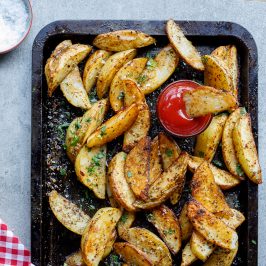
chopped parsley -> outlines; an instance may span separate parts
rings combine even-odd
[[[204,152],[200,151],[199,150],[198,155],[199,157],[204,158],[205,154]]]
[[[245,115],[247,112],[245,108],[246,107],[241,107],[240,110],[240,115]]]
[[[89,95],[89,99],[91,103],[93,103],[97,102],[96,93],[96,91],[94,91]]]
[[[168,157],[172,157],[173,155],[173,150],[171,149],[166,149],[166,151],[165,152]]]
[[[215,166],[222,167],[223,167],[223,163],[219,160],[213,160],[212,162]]]
[[[106,126],[105,125],[103,126],[102,127],[100,131],[100,135],[101,137],[105,135],[106,135]]]
[[[148,221],[152,221],[154,218],[153,214],[151,213],[147,214],[146,216],[148,220]]]
[[[76,146],[78,143],[80,139],[79,138],[77,135],[74,135],[72,140],[70,144],[72,146]]]
[[[147,69],[153,69],[157,66],[157,62],[152,58],[148,58],[150,59],[148,60],[146,65],[147,67]]]
[[[77,130],[81,128],[81,125],[78,120],[75,124],[75,129]]]
[[[66,150],[67,149],[67,145],[65,144],[63,144],[63,149]]]
[[[175,231],[175,230],[170,228],[171,229],[165,230],[163,231],[165,235],[169,234],[167,235],[171,235],[176,232]]]
[[[93,205],[88,205],[88,209],[91,211],[95,210],[97,208]]]
[[[149,59],[154,57],[149,50],[146,54],[146,57],[149,58]]]
[[[126,222],[128,218],[128,214],[126,213],[124,213],[121,217],[120,219],[122,223],[125,223]]]
[[[66,176],[66,171],[67,173],[66,168],[61,168],[60,171],[60,175],[62,176]]]
[[[92,119],[93,118],[89,118],[85,121],[88,123],[90,123]]]
[[[111,254],[110,257],[110,265],[108,266],[120,266],[121,264],[119,261],[119,256],[115,254]]]
[[[244,174],[243,170],[240,164],[239,163],[236,167],[236,171],[239,176],[243,176]]]
[[[118,96],[117,99],[119,100],[123,100],[125,96],[125,93],[122,91],[121,91]]]
[[[104,158],[105,155],[103,151],[100,152],[92,157],[91,162],[89,167],[87,167],[87,171],[89,175],[91,175],[95,173],[96,169],[96,167],[100,167],[101,165],[101,159]]]
[[[62,124],[57,127],[59,134],[60,139],[63,139],[64,137],[65,131],[63,130],[69,127],[69,123],[64,123]]]
[[[147,76],[145,75],[140,75],[137,80],[138,84],[140,85],[144,83],[147,79]]]
[[[208,60],[207,57],[203,56],[201,57],[203,64],[206,64]]]
[[[128,170],[127,175],[130,179],[132,176],[133,176],[130,170],[129,172]]]
[[[254,240],[250,241],[253,243],[251,244],[257,245],[257,242]]]

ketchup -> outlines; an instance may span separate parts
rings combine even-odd
[[[164,128],[172,134],[179,136],[184,137],[192,136],[200,133],[207,127],[211,120],[212,116],[210,115],[194,118],[188,116],[185,109],[185,104],[183,100],[183,94],[185,91],[194,90],[201,85],[193,81],[187,80],[181,80],[172,83],[165,88],[161,93],[158,99],[157,106],[157,111],[159,119]]]

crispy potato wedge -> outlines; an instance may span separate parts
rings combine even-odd
[[[139,249],[147,254],[152,263],[152,265],[161,265],[168,266],[172,265],[172,260],[171,255],[167,247],[161,239],[154,234],[148,230],[144,228],[133,227],[133,228],[128,229],[127,233],[123,235],[123,239],[128,242],[138,247],[138,249]]]
[[[106,258],[111,252],[113,250],[113,246],[116,240],[117,236],[117,234],[116,229],[113,229],[113,231],[105,247],[104,253],[102,259]]]
[[[237,178],[230,173],[217,167],[210,163],[209,166],[213,174],[215,182],[222,190],[226,190],[234,187],[240,184],[240,180],[241,179]],[[201,165],[204,161],[204,159],[199,157],[194,156],[190,156],[188,162],[188,167],[191,172],[194,172],[200,164]]]
[[[113,194],[116,201],[124,208],[129,211],[136,211],[136,209],[133,205],[136,199],[135,196],[130,187],[125,176],[125,171],[124,171],[127,154],[123,152],[118,152],[112,159],[108,166],[108,178],[110,186],[112,193]]]
[[[145,137],[140,140],[136,146],[132,149],[126,158],[125,167],[125,176],[127,181],[129,185],[136,197],[147,201],[149,185],[150,151],[150,137]]]
[[[146,210],[152,209],[162,204],[165,200],[165,199],[161,198],[163,199],[149,201],[137,200],[134,202],[134,206],[139,209]]]
[[[232,112],[226,121],[223,132],[222,139],[222,152],[224,161],[227,168],[233,175],[242,180],[244,179],[244,173],[238,161],[235,150],[233,140],[233,130],[237,121],[238,121],[241,115],[245,113],[245,109],[241,107]]]
[[[50,192],[49,197],[49,201],[50,207],[55,216],[61,224],[62,224],[68,229],[73,232],[77,234],[82,235],[87,225],[90,220],[90,217],[82,211],[79,207],[62,196],[56,191],[54,190]]]
[[[158,88],[172,75],[176,68],[178,64],[179,60],[178,56],[174,50],[171,45],[167,45],[158,53],[154,59],[149,59],[144,70],[138,79],[138,83],[142,91],[145,95],[151,93]]]
[[[112,193],[109,182],[108,178],[107,177],[106,184],[106,193],[108,197],[109,202],[111,206],[111,207],[120,209],[122,211],[123,209],[120,204],[116,201]]]
[[[96,83],[99,74],[103,66],[111,55],[111,53],[104,50],[97,50],[89,57],[85,65],[83,75],[83,81],[84,87],[87,93],[89,93]]]
[[[172,19],[167,21],[166,28],[167,35],[170,42],[173,46],[176,51],[185,62],[192,67],[197,70],[202,71],[204,70],[204,66],[201,59],[201,56],[197,50],[192,44],[185,36],[183,32],[180,27],[176,24],[174,20],[173,21]]]
[[[219,112],[226,111],[230,111],[238,107],[238,103],[236,98],[229,92],[224,91],[216,89],[211,87],[205,86],[201,86],[196,90],[190,91],[186,91],[183,98],[184,100],[187,114],[193,117],[203,116],[207,114],[215,114]]]
[[[104,97],[108,93],[109,89],[109,88],[114,77],[121,67],[128,62],[133,59],[136,55],[136,50],[134,49],[130,49],[132,50],[123,51],[115,54],[109,57],[103,67],[102,67],[97,80],[97,87],[96,85],[97,94],[100,99]]]
[[[213,158],[216,152],[218,146],[221,140],[225,123],[227,119],[228,115],[224,113],[221,114],[213,117],[211,122],[209,126],[201,133],[197,136],[196,141],[196,143],[194,151],[194,155],[199,157],[203,157],[206,160],[210,162]]]
[[[225,213],[216,213],[215,216],[219,218],[228,226],[233,229],[235,229],[241,225],[245,220],[245,218],[243,214],[239,211],[235,209],[231,209],[232,213],[233,214],[229,216],[224,214]]]
[[[111,84],[109,94],[110,102],[112,109],[116,112],[120,111],[123,107],[124,105],[124,85],[123,80],[126,79],[130,79],[136,82],[138,78],[144,69],[148,60],[148,58],[141,57],[143,58],[136,58],[130,61],[120,68],[120,69],[116,74]]]
[[[89,109],[91,106],[91,104],[88,96],[83,85],[78,66],[75,66],[74,68],[66,77],[60,84],[60,88],[63,93],[64,97],[66,98],[69,103],[76,107],[78,107],[84,109]]]
[[[122,214],[119,209],[110,207],[106,207],[98,210],[91,220],[84,233],[82,236],[81,245],[82,255],[84,262],[88,265],[97,265],[102,259],[104,255],[105,249],[109,240],[113,233],[116,225]]]
[[[87,187],[94,192],[95,196],[101,199],[105,199],[106,181],[106,146],[99,147],[95,147],[90,149],[85,146],[83,146],[76,158],[75,165],[75,171],[79,181]]]
[[[156,40],[152,37],[151,36],[140,31],[132,30],[128,29],[126,30],[120,30],[101,34],[97,35],[93,42],[93,45],[100,49],[117,52],[144,47],[153,44]]]
[[[159,147],[159,140],[157,135],[151,142],[151,147],[150,166],[150,178],[149,183],[150,185],[154,183],[154,182],[162,173],[163,172],[161,162]]]
[[[232,229],[224,224],[220,219],[210,212],[201,204],[195,200],[190,200],[188,204],[188,216],[193,225],[194,228],[208,241],[223,248],[230,249],[235,249],[237,246],[238,236],[236,232]]]
[[[238,65],[237,50],[236,46],[232,45],[229,45],[228,48],[228,57],[227,62],[229,71],[231,72],[233,89],[233,94],[237,99],[238,95],[238,82],[239,74]]]
[[[139,113],[137,118],[131,127],[126,131],[124,135],[123,146],[123,150],[127,152],[128,152],[144,137],[148,135],[148,133],[150,126],[150,113],[149,108],[146,102],[145,98],[143,94],[139,89],[137,85],[134,81],[130,80],[124,80],[123,83],[124,83],[125,99],[125,106],[127,107],[134,103],[138,104]]]
[[[228,266],[232,265],[233,262],[238,250],[238,243],[236,248],[232,250],[228,250],[218,247],[217,247],[208,259],[204,264],[204,266],[211,266],[215,265],[224,266]]]
[[[219,90],[224,90],[229,92],[233,92],[233,85],[231,73],[230,73],[228,68],[225,62],[214,56],[210,55],[204,55],[202,59],[203,63],[205,67],[204,74],[204,84],[207,86],[213,87]]]
[[[213,56],[219,59],[220,61],[221,59],[224,63],[228,65],[227,63],[228,57],[228,50],[229,46],[220,46],[218,47],[214,50],[212,51],[211,56]]]
[[[73,253],[67,257],[65,262],[64,265],[65,266],[86,266],[86,265],[83,260],[81,251],[78,251]]]
[[[167,206],[163,205],[162,205],[152,211],[151,213],[147,215],[148,221],[152,223],[158,231],[161,237],[170,250],[173,254],[177,254],[181,247],[182,243],[181,229],[180,226],[179,222],[173,211],[168,208]]]
[[[207,210],[213,213],[217,213],[221,212],[225,213],[232,214],[230,207],[228,205],[222,192],[218,186],[215,182],[213,174],[211,170],[208,162],[204,161],[196,170],[193,176],[191,186],[192,191],[191,193],[194,199],[201,203]]]
[[[120,219],[117,225],[118,234],[122,239],[123,233],[124,235],[127,231],[132,225],[135,220],[135,213],[131,212],[124,211],[123,214]]]
[[[193,253],[190,246],[190,242],[188,242],[182,251],[182,259],[181,266],[188,266],[190,265],[197,260],[197,258]]]
[[[140,250],[135,246],[129,243],[125,242],[118,242],[114,244],[114,251],[122,257],[124,261],[125,261],[129,264],[127,265],[136,266],[151,266],[153,265],[147,254]]]
[[[135,121],[137,117],[139,112],[138,107],[136,104],[132,104],[132,105],[114,115],[110,119],[105,122],[93,133],[88,137],[86,145],[90,148],[96,146],[101,146],[109,142],[110,142],[122,134],[131,127],[131,126]]]
[[[191,236],[193,231],[193,227],[188,217],[187,212],[187,203],[185,203],[181,211],[179,218],[179,222],[181,230],[182,241],[187,241],[190,237]]]
[[[261,168],[259,162],[256,146],[252,132],[251,121],[249,114],[243,114],[235,125],[233,132],[233,140],[236,153],[239,162],[246,175],[248,176],[250,180],[257,184],[262,184],[262,175]]]
[[[70,40],[65,40],[63,41],[57,45],[53,52],[52,52],[50,57],[47,61],[47,63],[49,62],[50,64],[52,60],[51,59],[58,56],[61,52],[65,50],[72,45],[72,41]]]
[[[67,43],[63,49],[64,44],[47,60],[45,67],[45,74],[48,86],[48,95],[51,96],[54,91],[65,78],[76,66],[80,62],[88,55],[92,48],[90,45],[76,44],[68,46]]]

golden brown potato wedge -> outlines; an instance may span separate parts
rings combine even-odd
[[[78,107],[84,109],[89,109],[91,106],[91,104],[88,96],[83,85],[78,66],[75,66],[74,68],[66,77],[60,84],[60,88],[63,93],[64,97],[66,98],[69,103],[76,107]]]
[[[180,27],[176,24],[174,20],[173,21],[172,19],[167,21],[166,28],[167,35],[170,42],[172,44],[176,51],[185,62],[192,67],[198,70],[202,71],[204,70],[204,66],[202,62],[201,57],[198,51],[186,37]]]
[[[219,218],[228,226],[233,229],[235,229],[241,225],[245,220],[245,218],[243,214],[239,211],[235,209],[231,209],[232,213],[233,214],[229,216],[224,214],[225,213],[216,213],[215,216]]]
[[[45,68],[45,74],[48,86],[48,95],[51,96],[54,91],[65,78],[76,66],[80,62],[88,55],[92,48],[92,47],[88,45],[78,44],[68,46],[67,44],[64,48],[59,48],[47,61]]]
[[[239,162],[246,175],[248,176],[250,180],[257,184],[262,184],[262,177],[261,168],[259,162],[256,146],[252,132],[251,121],[249,114],[243,114],[235,125],[233,132],[233,140],[236,153]]]
[[[181,247],[182,241],[181,230],[179,222],[173,211],[168,208],[167,206],[163,205],[162,205],[157,208],[147,215],[148,221],[152,223],[155,226],[163,240],[173,254],[177,254]]]
[[[112,159],[108,166],[108,178],[111,190],[115,200],[124,208],[129,211],[136,211],[136,209],[133,205],[136,199],[135,196],[130,187],[125,176],[125,171],[124,171],[127,154],[123,152],[118,152]]]
[[[159,145],[159,140],[157,135],[151,142],[151,147],[150,166],[150,178],[149,183],[150,185],[153,184],[156,179],[159,178],[163,171],[162,168],[160,156]]]
[[[122,257],[124,261],[125,261],[129,264],[127,265],[136,266],[151,266],[153,265],[147,254],[140,250],[135,246],[129,243],[125,242],[118,242],[114,244],[114,251]]]
[[[184,94],[183,101],[184,99],[187,114],[192,117],[196,117],[203,116],[207,114],[215,114],[219,112],[226,111],[230,111],[237,108],[238,104],[237,100],[231,93],[206,86],[201,86],[196,90],[190,91],[186,91]]]
[[[237,50],[236,46],[232,45],[229,45],[228,48],[228,58],[227,62],[229,71],[230,71],[232,78],[233,92],[233,94],[237,99],[238,95],[238,80],[239,74],[238,65]]]
[[[207,210],[213,213],[217,213],[221,212],[230,214],[232,213],[230,208],[228,205],[222,192],[216,183],[215,183],[213,174],[211,170],[208,162],[204,161],[196,170],[193,176],[191,186],[192,191],[191,193],[194,199],[201,203]]]
[[[220,60],[221,60],[228,66],[227,62],[228,58],[228,50],[229,46],[220,46],[218,47],[214,50],[212,51],[211,56],[214,56]]]
[[[67,257],[65,263],[64,261],[64,266],[86,266],[86,265],[83,260],[81,251],[78,251],[73,253]]]
[[[240,180],[241,179],[237,178],[230,173],[217,167],[210,163],[209,166],[213,174],[215,182],[222,190],[226,190],[234,187],[240,184]],[[204,159],[199,157],[194,156],[190,156],[189,159],[188,163],[188,167],[191,172],[194,172],[197,168],[198,166],[204,162]]]
[[[108,197],[109,202],[111,206],[111,207],[120,209],[122,211],[123,209],[120,204],[116,201],[112,193],[109,182],[108,178],[107,177],[106,184],[106,193]]]
[[[101,146],[113,140],[122,134],[127,130],[130,128],[130,127],[135,121],[137,117],[139,112],[138,107],[136,104],[132,104],[132,105],[128,107],[122,111],[119,112],[112,117],[101,125],[97,130],[88,137],[87,141],[87,145],[88,147]]]
[[[82,255],[84,262],[88,265],[97,265],[102,259],[104,255],[105,249],[107,245],[109,240],[113,233],[116,225],[121,216],[121,212],[118,208],[106,207],[98,210],[91,220],[84,233],[82,236],[81,245]]]
[[[194,227],[206,240],[214,244],[227,249],[235,249],[237,246],[238,236],[236,232],[232,229],[224,224],[220,219],[210,212],[201,204],[195,200],[190,200],[188,204],[188,216]]]
[[[131,212],[124,211],[123,214],[120,219],[117,225],[118,235],[119,233],[120,238],[122,238],[123,234],[125,234],[127,231],[132,225],[135,220],[135,213]]]
[[[202,59],[203,62],[205,67],[204,74],[204,84],[207,86],[213,87],[219,90],[223,90],[234,93],[233,92],[233,86],[232,77],[226,64],[224,61],[214,56],[210,55],[204,55]]]
[[[145,95],[151,93],[158,88],[172,75],[176,68],[178,64],[179,60],[178,56],[174,50],[171,45],[168,45],[162,49],[157,55],[154,59],[150,58],[146,65],[146,67],[138,79],[138,83],[142,91]]]
[[[196,143],[194,151],[194,155],[200,157],[201,157],[210,162],[213,158],[216,152],[218,146],[221,140],[225,123],[227,119],[228,115],[224,113],[221,114],[213,117],[211,122],[209,126],[201,133],[197,136],[196,141]]]
[[[233,131],[236,123],[239,119],[241,115],[246,113],[244,108],[241,107],[237,109],[232,113],[230,115],[226,121],[223,132],[222,139],[222,152],[224,161],[227,168],[232,174],[242,180],[244,179],[244,173],[239,163],[237,158],[233,141]]]
[[[136,197],[147,201],[149,185],[150,151],[150,137],[145,137],[140,140],[136,146],[130,151],[126,158],[125,169],[125,176],[127,181],[129,185]]]
[[[83,82],[86,92],[89,93],[96,83],[99,74],[103,66],[111,55],[111,53],[104,50],[97,50],[89,57],[85,65],[83,75]]]
[[[135,246],[139,249],[147,254],[152,263],[152,265],[161,265],[168,266],[172,265],[172,260],[171,255],[167,247],[161,239],[154,234],[148,230],[144,228],[133,227],[128,230],[126,234],[123,235],[123,239],[128,242]]]
[[[102,67],[97,80],[97,84],[96,88],[97,90],[97,94],[100,99],[104,97],[108,93],[109,89],[109,88],[114,77],[121,67],[128,62],[133,59],[136,55],[136,50],[134,49],[130,49],[132,50],[123,51],[115,54],[109,57],[103,67]]]
[[[129,29],[125,30],[120,30],[101,34],[97,35],[93,42],[93,45],[100,49],[117,52],[131,49],[144,47],[153,44],[156,40],[152,37],[151,36],[140,31],[132,30]]]
[[[145,58],[141,57],[143,58],[136,58],[130,61],[120,68],[120,69],[116,74],[111,84],[109,94],[110,102],[112,109],[116,112],[120,111],[124,105],[124,85],[123,80],[126,79],[130,79],[136,82],[138,78],[144,69],[149,58]]]
[[[193,253],[190,246],[190,242],[188,242],[182,251],[182,259],[181,266],[188,266],[190,265],[197,260],[197,258]]]
[[[105,247],[104,253],[102,259],[106,258],[111,252],[113,250],[113,246],[116,240],[117,236],[117,234],[116,229],[113,229],[113,231]]]
[[[181,211],[179,218],[179,222],[181,230],[182,241],[187,241],[190,237],[191,236],[193,231],[193,227],[188,217],[187,212],[187,203],[185,203]]]
[[[72,45],[72,41],[70,40],[65,40],[63,41],[57,45],[53,52],[52,52],[50,57],[47,61],[47,63],[49,62],[50,64],[51,58],[57,57],[61,52],[65,50]]]
[[[101,199],[105,199],[106,181],[106,147],[105,145],[101,147],[97,147],[89,148],[87,146],[83,146],[77,156],[75,163],[75,171],[79,181],[87,187],[93,191],[96,196]]]
[[[128,152],[144,137],[148,135],[148,133],[150,126],[150,113],[149,108],[146,102],[145,98],[143,94],[139,89],[137,85],[134,81],[130,80],[123,80],[125,96],[125,106],[127,107],[134,103],[136,103],[138,107],[139,111],[139,113],[137,118],[131,127],[126,131],[124,135],[123,146],[123,150],[127,152]]]
[[[82,211],[79,207],[62,196],[54,190],[50,192],[49,197],[49,201],[50,207],[55,216],[61,224],[62,224],[68,229],[73,232],[77,234],[82,235],[86,227],[90,220],[90,217]]]

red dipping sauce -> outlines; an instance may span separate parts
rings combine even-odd
[[[185,91],[198,89],[196,88],[201,85],[193,81],[187,80],[180,80],[170,84],[163,90],[159,96],[157,104],[157,113],[160,121],[164,128],[170,133],[176,136],[185,137],[196,135],[202,132],[209,124],[213,116],[210,115],[194,118],[188,116],[185,109],[185,104],[183,100],[183,94]]]

